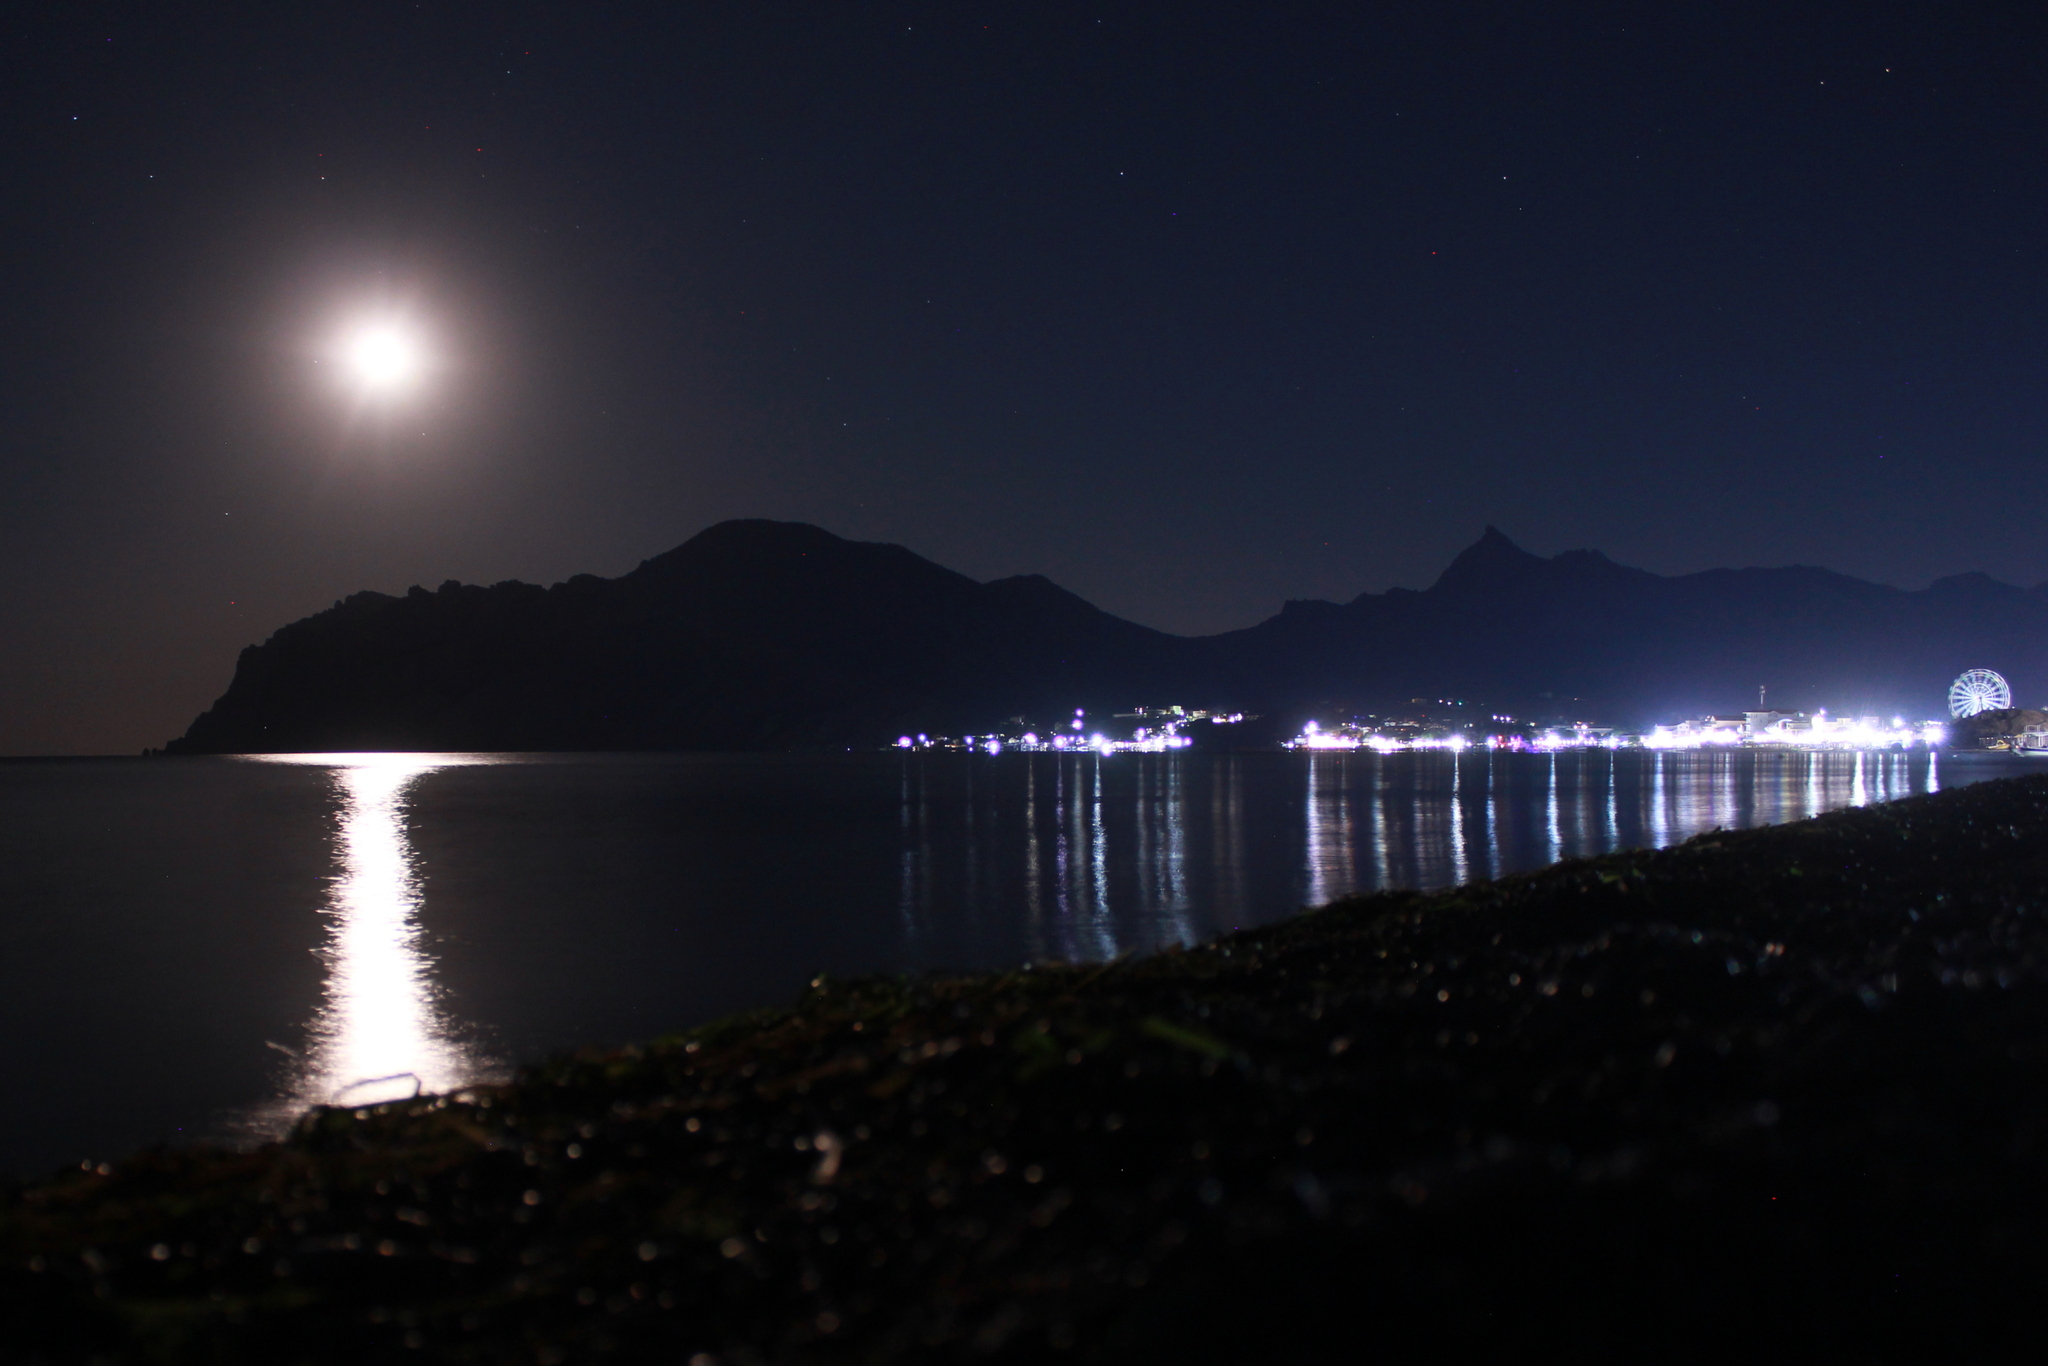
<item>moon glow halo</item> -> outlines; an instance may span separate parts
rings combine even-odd
[[[418,378],[425,365],[425,357],[417,341],[404,331],[389,324],[360,327],[348,340],[343,349],[344,360],[364,390],[379,393],[391,393],[407,387]]]

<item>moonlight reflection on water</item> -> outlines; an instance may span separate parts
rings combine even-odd
[[[408,794],[421,776],[447,767],[493,762],[484,756],[395,753],[261,756],[264,761],[330,766],[337,798],[335,851],[338,867],[326,906],[325,978],[322,1003],[307,1030],[308,1043],[277,1100],[264,1107],[255,1127],[274,1130],[313,1105],[358,1105],[452,1089],[479,1081],[495,1069],[463,1039],[459,1026],[442,1008],[418,918],[423,893],[405,823]]]
[[[0,1094],[52,1097],[40,1120],[0,1133],[0,1175],[175,1137],[270,1138],[310,1105],[368,1103],[495,1080],[507,1059],[628,1042],[794,999],[813,976],[1013,968],[1021,962],[1148,953],[1286,917],[1301,906],[1383,888],[1436,888],[1619,848],[1663,846],[1711,829],[1756,826],[2026,771],[2048,763],[1998,753],[1467,753],[678,755],[341,754],[0,766],[0,1019],[19,1046],[0,1056]]]
[[[1145,756],[1134,763],[1092,755],[985,765],[978,759],[902,762],[897,781],[899,946],[905,964],[987,961],[989,944],[944,942],[986,915],[1015,919],[1029,957],[1092,961],[1198,941],[1230,927],[1377,888],[1442,886],[1606,849],[1671,842],[1706,829],[1789,819],[1938,787],[1937,762],[1904,754],[1664,755],[1591,752],[1564,756],[1314,754],[1256,764],[1267,788],[1251,807],[1242,800],[1243,760]],[[369,1104],[488,1081],[501,1070],[471,1042],[470,1027],[449,1013],[421,922],[425,889],[407,825],[425,775],[475,765],[532,763],[533,756],[369,753],[251,757],[331,769],[335,871],[323,904],[322,995],[283,1083],[255,1116],[254,1133],[276,1134],[309,1106]],[[1292,896],[1250,892],[1252,854],[1295,867]]]

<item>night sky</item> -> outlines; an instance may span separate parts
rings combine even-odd
[[[1192,633],[1249,625],[1293,598],[1425,585],[1490,522],[1541,554],[1587,545],[1663,573],[1734,564],[1814,563],[1907,587],[1973,568],[2028,585],[2048,577],[2041,485],[2048,348],[2048,44],[2039,7],[1702,5],[732,3],[723,4],[44,6],[1,22],[0,753],[132,752],[175,735],[226,686],[238,648],[356,589],[621,573],[724,517],[775,516],[901,544],[979,578],[1036,571],[1137,622]],[[407,317],[436,360],[416,391],[367,405],[335,380],[334,338],[366,315]]]

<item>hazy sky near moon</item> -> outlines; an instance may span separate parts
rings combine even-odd
[[[0,59],[0,249],[0,753],[132,751],[174,735],[225,686],[237,649],[355,589],[624,571],[726,516],[788,517],[908,547],[981,578],[1035,570],[1136,621],[1186,632],[1245,626],[1292,598],[1425,584],[1490,521],[1541,553],[1588,545],[1664,573],[1728,564],[1812,562],[1908,587],[1971,568],[2030,584],[2048,577],[2048,542],[2034,513],[2048,360],[2043,19],[2024,6],[1202,4],[449,5],[53,7],[11,25]],[[431,347],[416,384],[371,403],[335,379],[333,353],[361,318],[407,318]]]

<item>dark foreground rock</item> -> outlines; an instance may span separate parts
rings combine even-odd
[[[2023,778],[1422,896],[1364,898],[1194,951],[1113,965],[907,981],[820,982],[793,1011],[736,1019],[634,1051],[550,1062],[501,1089],[307,1117],[288,1141],[251,1153],[156,1152],[12,1193],[0,1229],[10,1347],[50,1361],[303,1362],[1343,1361],[1568,1356],[1584,1360],[1977,1359],[2031,1324],[2048,1266],[2048,779]]]

